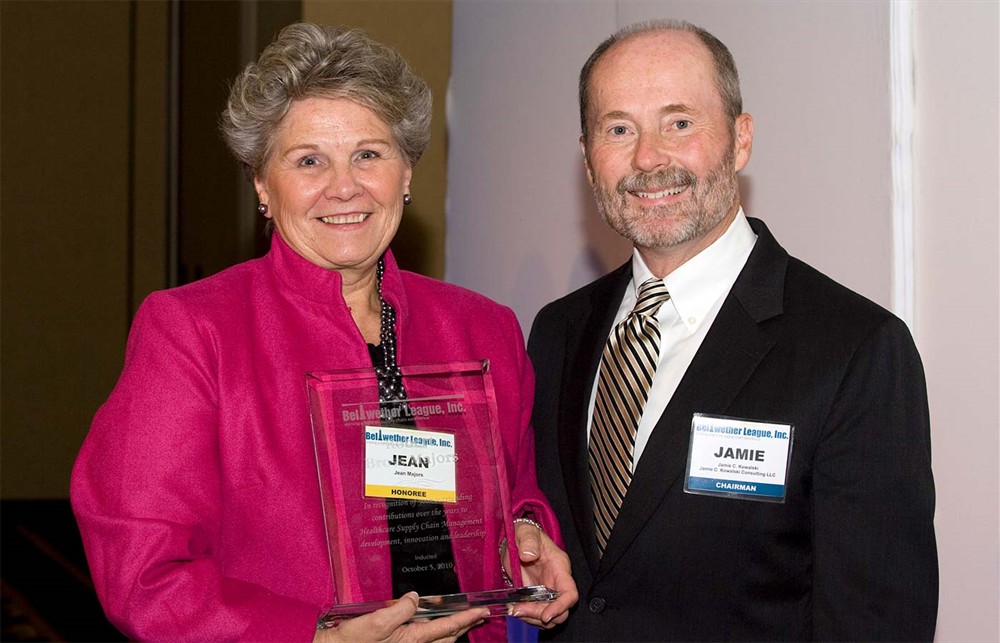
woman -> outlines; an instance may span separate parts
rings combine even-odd
[[[388,248],[410,197],[411,170],[427,146],[431,93],[396,52],[357,33],[299,23],[288,27],[235,81],[221,125],[228,144],[253,181],[261,212],[274,226],[270,253],[188,286],[152,294],[137,312],[128,343],[123,373],[109,400],[99,410],[74,470],[71,495],[99,596],[110,619],[126,634],[136,639],[357,640],[449,640],[468,631],[472,641],[504,638],[504,619],[486,619],[475,609],[437,620],[405,623],[415,612],[416,595],[408,592],[398,604],[317,632],[317,615],[333,596],[304,378],[306,372],[367,366],[390,372],[398,364],[490,358],[514,516],[531,514],[542,526],[520,520],[516,533],[525,583],[543,583],[563,592],[553,603],[517,605],[517,613],[529,623],[552,625],[563,620],[576,597],[566,557],[547,534],[558,539],[557,524],[536,484],[529,422],[533,377],[513,313],[472,292],[399,270]]]

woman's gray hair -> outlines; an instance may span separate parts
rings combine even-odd
[[[716,75],[716,85],[722,99],[724,110],[733,123],[742,112],[742,99],[738,71],[733,57],[726,45],[708,31],[687,21],[672,19],[661,19],[637,23],[624,27],[599,44],[582,68],[579,80],[579,102],[581,122],[581,133],[585,143],[588,137],[588,106],[591,77],[595,66],[603,56],[613,45],[638,35],[651,32],[675,30],[693,33],[710,51],[714,64]]]
[[[227,145],[252,180],[263,168],[270,154],[277,128],[294,101],[314,97],[346,98],[371,109],[390,127],[395,142],[411,167],[421,158],[429,140],[432,102],[430,89],[395,50],[371,39],[358,29],[342,29],[308,23],[295,23],[284,28],[254,63],[249,63],[232,84],[226,108],[220,117],[220,127]]]

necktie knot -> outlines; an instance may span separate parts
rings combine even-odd
[[[670,295],[662,279],[650,278],[643,282],[638,289],[637,301],[632,311],[632,314],[646,317],[655,316],[660,306],[670,299]]]

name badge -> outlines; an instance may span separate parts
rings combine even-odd
[[[392,427],[366,426],[365,431],[365,495],[369,497],[403,499],[428,502],[456,503],[456,459],[455,436],[450,433]]]
[[[692,494],[715,495],[768,502],[783,503],[792,446],[793,425],[694,413],[684,491]]]

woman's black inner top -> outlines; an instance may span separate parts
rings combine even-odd
[[[442,503],[390,499],[386,499],[387,523],[389,537],[394,598],[415,590],[422,595],[459,593],[459,587],[450,535]],[[383,347],[367,344],[373,364],[384,364]],[[416,425],[411,421],[404,419],[397,424]],[[380,401],[384,405],[405,403]]]

